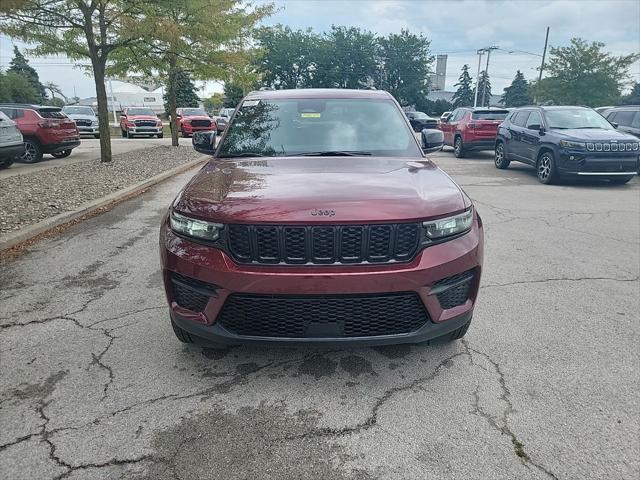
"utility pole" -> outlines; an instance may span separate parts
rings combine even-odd
[[[111,100],[111,104],[112,108],[114,125],[117,125],[117,120],[115,104],[113,93],[112,84],[112,80],[110,76],[108,79]]]
[[[477,106],[478,92],[479,79],[481,63],[482,56],[485,51],[485,49],[479,49],[478,51],[477,49],[478,59],[478,64],[476,80],[476,85],[474,97],[474,108]]]
[[[484,49],[487,53],[487,58],[485,70],[485,75],[488,80],[489,63],[491,50],[492,51],[498,49],[498,46],[493,45],[495,46],[488,47]],[[482,105],[481,106],[485,107],[486,87],[486,80],[483,84],[482,101]]]
[[[541,81],[544,67],[547,48],[550,28],[549,25],[546,30],[545,44],[544,46],[541,64],[539,71],[538,83]],[[537,99],[535,95],[534,94],[533,103],[537,105]]]

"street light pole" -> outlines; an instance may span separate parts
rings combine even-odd
[[[489,65],[490,55],[491,51],[494,50],[498,49],[498,47],[494,45],[495,46],[488,47],[484,50],[487,52],[487,58],[485,70],[485,76],[487,80],[488,78]],[[482,105],[480,106],[484,107],[485,105],[485,100],[487,83],[486,80],[483,84],[482,101]]]

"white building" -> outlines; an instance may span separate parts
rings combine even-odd
[[[140,106],[150,107],[158,114],[164,113],[163,94],[163,88],[162,86],[152,91],[148,91],[139,86],[129,83],[115,80],[110,82],[107,81],[107,90],[108,106],[110,113],[114,109],[119,112],[125,107]],[[80,105],[92,106],[97,111],[97,104],[96,97],[88,97],[79,101]]]

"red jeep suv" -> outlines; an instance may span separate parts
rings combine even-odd
[[[212,120],[202,108],[178,108],[176,111],[176,117],[178,128],[183,137],[190,137],[194,132],[201,131],[217,130],[217,126],[214,120]]]
[[[66,116],[59,107],[22,104],[0,104],[0,110],[15,122],[24,139],[24,151],[19,158],[24,163],[35,163],[40,161],[45,153],[49,153],[56,158],[64,158],[71,154],[72,149],[80,145],[79,131],[74,121]]]
[[[221,142],[214,149],[216,132],[196,132],[192,140],[196,150],[213,154],[213,159],[196,174],[176,197],[162,221],[160,236],[161,265],[173,329],[179,340],[189,343],[199,341],[217,344],[264,343],[366,344],[419,343],[438,337],[448,340],[461,338],[469,327],[479,287],[483,255],[483,225],[468,196],[424,154],[442,148],[442,132],[424,129],[419,143],[399,105],[388,92],[333,89],[255,91],[243,99]]]
[[[494,150],[498,127],[510,112],[506,109],[462,107],[455,110],[447,117],[441,121],[439,128],[443,131],[445,145],[453,146],[455,156],[462,159],[469,150]]]
[[[163,125],[161,120],[151,108],[147,107],[128,107],[123,109],[120,118],[120,126],[122,137],[132,138],[137,135],[152,136],[157,136],[157,138],[163,138]]]

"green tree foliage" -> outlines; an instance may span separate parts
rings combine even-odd
[[[491,88],[490,77],[486,71],[481,71],[478,84],[478,94],[477,105],[483,107],[489,107],[491,102]]]
[[[212,94],[209,98],[204,99],[203,103],[205,110],[209,113],[216,113],[224,106],[224,102],[225,96],[221,93],[216,92]]]
[[[565,104],[596,106],[613,105],[619,102],[622,90],[629,83],[629,68],[631,64],[640,58],[640,54],[636,53],[623,56],[616,56],[603,51],[605,44],[598,42],[589,43],[579,38],[573,38],[567,47],[551,48],[549,61],[545,68],[547,76],[535,85],[535,91],[538,101]]]
[[[623,96],[621,103],[627,105],[640,105],[640,82],[634,82],[631,92],[627,95]]]
[[[34,90],[38,93],[38,97],[34,101],[34,103],[42,103],[46,97],[45,87],[40,82],[38,74],[34,68],[30,66],[28,61],[20,51],[17,46],[14,46],[14,57],[10,63],[10,66],[7,72],[13,72],[22,76],[27,79],[29,83],[33,86]]]
[[[224,93],[225,97],[224,102],[224,106],[230,108],[236,108],[239,103],[245,95],[244,92],[243,87],[237,84],[230,82],[226,82],[224,88]]]
[[[376,38],[373,33],[353,27],[346,27],[332,26],[330,31],[324,34],[315,47],[317,62],[315,66],[312,84],[317,87],[328,88],[343,88],[356,89],[365,87],[371,84],[373,79],[378,76],[378,64],[377,60],[378,46]]]
[[[0,71],[0,102],[15,103],[38,103],[42,100],[39,93],[34,87],[32,83],[25,77],[15,72],[10,72],[4,73]]]
[[[292,30],[289,26],[277,25],[273,27],[259,29],[256,38],[261,48],[261,54],[257,57],[256,65],[262,76],[262,84],[277,89],[291,89],[308,87],[312,85],[312,76],[316,69],[316,63],[318,55],[318,47],[322,42],[321,38],[310,30]]]
[[[462,68],[462,71],[458,79],[458,82],[453,86],[458,88],[457,89],[452,99],[453,104],[453,108],[469,106],[473,106],[474,98],[474,91],[472,87],[472,79],[469,73],[469,67],[466,63]]]
[[[434,58],[430,54],[430,42],[425,36],[412,34],[408,30],[403,29],[400,34],[392,34],[379,40],[381,56],[384,70],[382,86],[392,94],[401,105],[416,105],[428,94],[430,67]]]
[[[505,107],[518,107],[532,104],[533,100],[529,93],[529,85],[523,74],[518,70],[510,86],[506,87],[500,101]]]
[[[174,82],[175,86],[176,104],[178,108],[192,107],[194,108],[199,106],[200,100],[196,92],[196,88],[190,76],[189,72],[179,68],[174,74],[174,78],[167,83]],[[165,112],[170,115],[168,96],[169,89],[167,88],[164,92],[163,96]]]
[[[243,77],[246,72],[244,68],[252,58],[249,45],[256,23],[273,12],[273,4],[252,7],[239,0],[137,0],[141,10],[137,23],[130,28],[140,40],[129,45],[113,56],[114,65],[110,70],[120,73],[132,70],[146,74],[155,74],[167,79],[166,99],[172,123],[172,145],[178,146],[178,130],[175,125],[177,102],[178,79],[177,71],[188,70],[196,78],[204,79],[215,78],[225,80],[231,79],[238,70]]]
[[[110,134],[105,83],[105,72],[107,61],[117,50],[136,40],[135,26],[139,16],[138,0],[94,0],[90,1],[72,0],[0,0],[0,32],[35,45],[33,52],[37,55],[56,55],[63,54],[74,60],[90,60],[91,64],[90,70],[95,82],[100,132],[101,162],[111,162]]]
[[[431,116],[438,117],[442,115],[445,111],[449,111],[453,110],[453,104],[443,99],[440,99],[433,101],[425,98],[422,102],[416,104],[416,109],[425,113]]]

